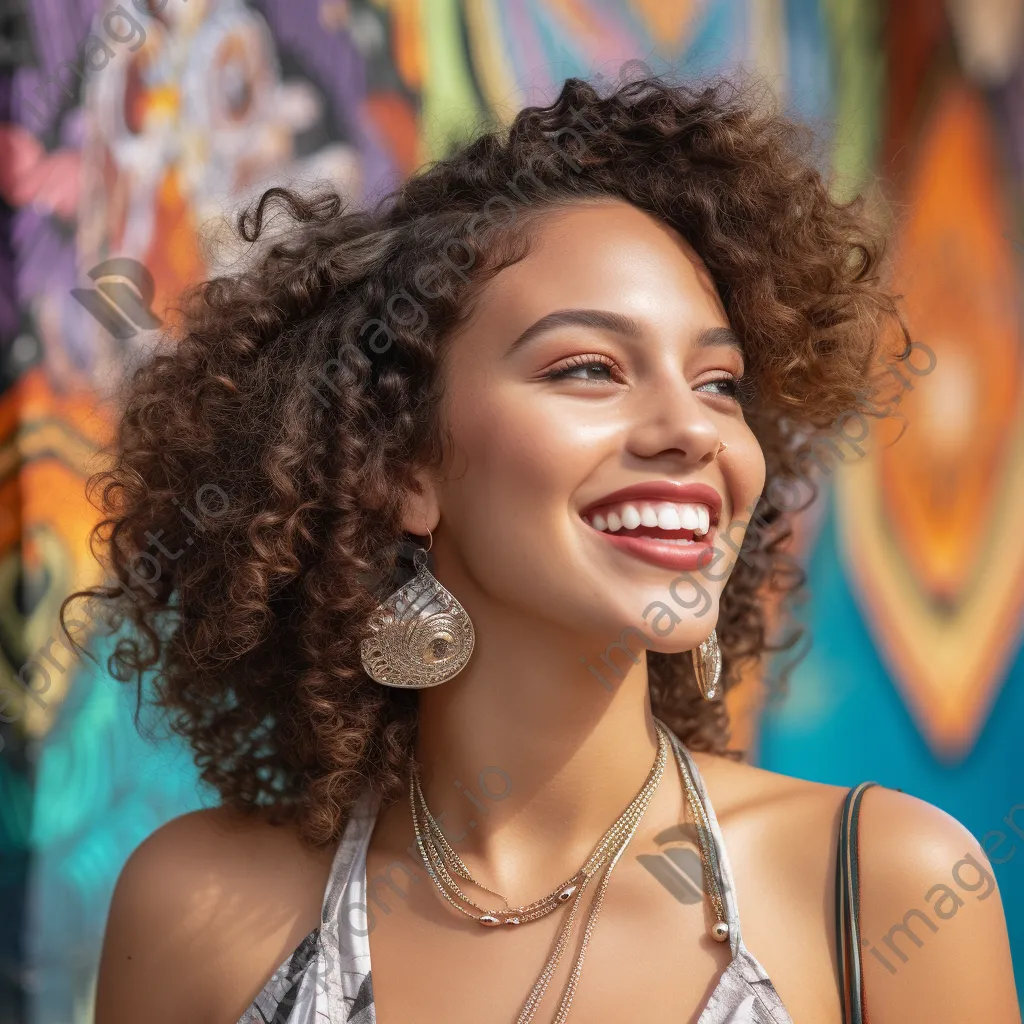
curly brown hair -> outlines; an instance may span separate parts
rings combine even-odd
[[[817,438],[849,410],[872,410],[873,367],[888,323],[907,336],[893,296],[879,279],[885,240],[860,197],[840,203],[808,156],[814,135],[725,79],[692,87],[645,75],[602,95],[582,79],[568,79],[553,104],[523,109],[507,128],[484,131],[365,209],[352,208],[330,188],[309,194],[273,187],[238,219],[238,232],[253,248],[243,271],[205,281],[185,296],[175,330],[124,379],[112,467],[90,479],[90,491],[100,487],[103,518],[93,532],[111,574],[108,584],[75,592],[62,605],[82,596],[99,602],[113,630],[130,623],[107,662],[114,677],[139,684],[152,672],[152,702],[192,745],[201,778],[237,809],[268,807],[318,845],[337,838],[349,807],[367,782],[387,799],[398,794],[415,739],[417,695],[378,686],[361,670],[359,643],[376,600],[402,540],[401,496],[417,467],[440,464],[446,441],[437,418],[445,338],[468,316],[476,288],[528,252],[530,220],[557,206],[601,198],[623,200],[665,221],[690,242],[713,277],[756,386],[744,412],[765,454],[768,481],[722,599],[718,624],[726,689],[737,681],[739,665],[796,643],[800,628],[773,645],[765,606],[768,592],[793,596],[806,582],[785,552],[792,512],[772,505],[772,486],[805,478],[800,466]],[[688,657],[651,652],[648,659],[653,708],[691,749],[730,754],[725,707],[698,697]]]

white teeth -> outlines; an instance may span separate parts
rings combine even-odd
[[[583,517],[585,521],[599,531],[617,532],[622,529],[633,530],[640,526],[659,529],[668,532],[681,530],[694,533],[695,537],[706,537],[710,530],[710,509],[706,505],[695,503],[658,502],[624,503],[614,510]],[[678,538],[681,543],[689,538]]]
[[[660,530],[678,530],[682,528],[681,518],[679,512],[675,506],[671,505],[664,505],[659,508],[657,519],[657,525]]]
[[[630,530],[635,529],[640,526],[642,521],[640,513],[634,505],[630,504],[625,504],[621,513],[621,518],[623,527]]]
[[[680,516],[682,528],[688,530],[693,530],[699,528],[700,518],[696,506],[688,504],[680,506]]]

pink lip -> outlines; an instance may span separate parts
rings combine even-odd
[[[655,537],[639,536],[624,536],[619,533],[593,530],[595,533],[624,552],[661,567],[682,571],[698,569],[710,564],[714,555],[714,540],[723,500],[716,490],[707,484],[663,480],[636,484],[613,492],[588,506],[581,514],[593,515],[605,507],[627,501],[667,501],[706,504],[710,510],[711,527],[707,535],[694,543],[683,546],[662,541]]]
[[[592,531],[598,536],[625,552],[655,565],[681,571],[700,569],[711,564],[714,554],[713,542],[716,528],[712,527],[707,537],[688,545],[682,547],[647,537],[630,537],[608,532]]]

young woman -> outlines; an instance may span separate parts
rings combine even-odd
[[[860,792],[859,852],[845,853],[854,815],[845,790],[758,770],[729,748],[723,693],[772,648],[768,601],[803,584],[785,556],[793,494],[816,438],[846,413],[878,415],[883,364],[912,350],[881,276],[882,242],[860,202],[837,203],[808,161],[806,133],[723,84],[695,90],[647,77],[604,95],[573,79],[550,107],[523,110],[507,131],[486,133],[416,176],[370,211],[348,210],[338,197],[270,190],[239,226],[253,253],[243,273],[206,282],[189,299],[173,341],[149,356],[128,381],[115,465],[103,478],[114,585],[98,591],[126,630],[111,670],[149,682],[221,803],[162,826],[127,861],[112,901],[98,981],[96,1024],[174,1024],[626,1021],[721,1024],[861,1021],[860,996],[873,1023],[1019,1021],[1005,921],[986,855],[964,827],[934,806],[880,785]],[[860,865],[857,877],[837,869],[837,851]]]

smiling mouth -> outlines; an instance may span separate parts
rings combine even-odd
[[[602,534],[619,549],[655,564],[678,569],[697,568],[707,563],[713,555],[713,535],[718,517],[717,510],[704,503],[656,500],[622,501],[588,509],[580,518],[594,531]]]
[[[624,536],[651,537],[668,542],[693,543],[708,535],[717,516],[710,507],[702,503],[657,501],[644,502],[628,501],[592,510],[580,517],[596,531]]]

